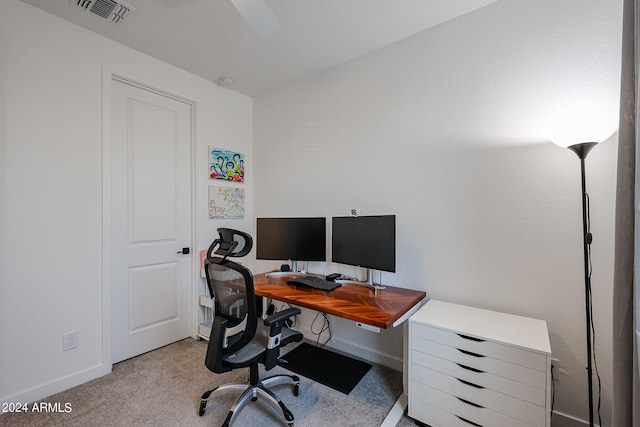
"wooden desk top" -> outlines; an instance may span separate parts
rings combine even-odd
[[[426,297],[426,292],[389,286],[376,292],[368,287],[354,284],[345,284],[331,291],[325,291],[305,286],[287,284],[286,281],[294,276],[272,276],[268,277],[263,273],[254,276],[255,295],[261,296],[303,307],[385,329],[391,327],[395,321]]]

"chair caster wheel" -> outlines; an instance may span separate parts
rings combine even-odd
[[[293,395],[297,397],[299,394],[299,386],[297,383],[294,387],[293,391]]]
[[[199,416],[203,416],[205,412],[205,408],[207,403],[207,401],[202,401],[199,409],[198,414]]]

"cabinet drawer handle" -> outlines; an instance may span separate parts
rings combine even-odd
[[[466,385],[476,388],[480,389],[484,389],[485,387],[472,383],[468,381],[463,380],[459,378],[456,378],[458,381]]]
[[[469,420],[464,418],[457,415],[455,416],[462,421],[474,426],[480,427],[484,427],[480,424],[478,424]]]
[[[485,372],[479,369],[475,368],[474,368],[458,363],[456,363],[458,366],[462,368],[473,372],[479,373],[483,373]]]
[[[480,358],[485,357],[485,356],[480,354],[465,350],[460,349],[456,349],[459,351],[467,355],[468,355]]]
[[[458,333],[457,335],[462,338],[465,339],[470,340],[476,342],[485,342],[485,340],[483,339],[478,338],[469,336],[468,335],[460,334]]]
[[[477,408],[484,408],[484,407],[480,405],[467,400],[461,398],[456,396],[456,398],[464,403],[468,404],[469,405],[473,406]]]

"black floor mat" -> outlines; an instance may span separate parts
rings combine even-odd
[[[370,364],[324,349],[316,347],[307,343],[303,343],[282,357],[279,365],[293,372],[311,379],[345,394],[349,394],[371,367]]]

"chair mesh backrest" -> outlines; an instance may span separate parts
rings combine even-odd
[[[206,259],[205,268],[208,288],[212,297],[215,317],[220,316],[228,320],[227,330],[231,333],[226,343],[225,354],[233,353],[248,343],[255,335],[258,320],[252,275],[248,268],[227,259],[213,257]]]

